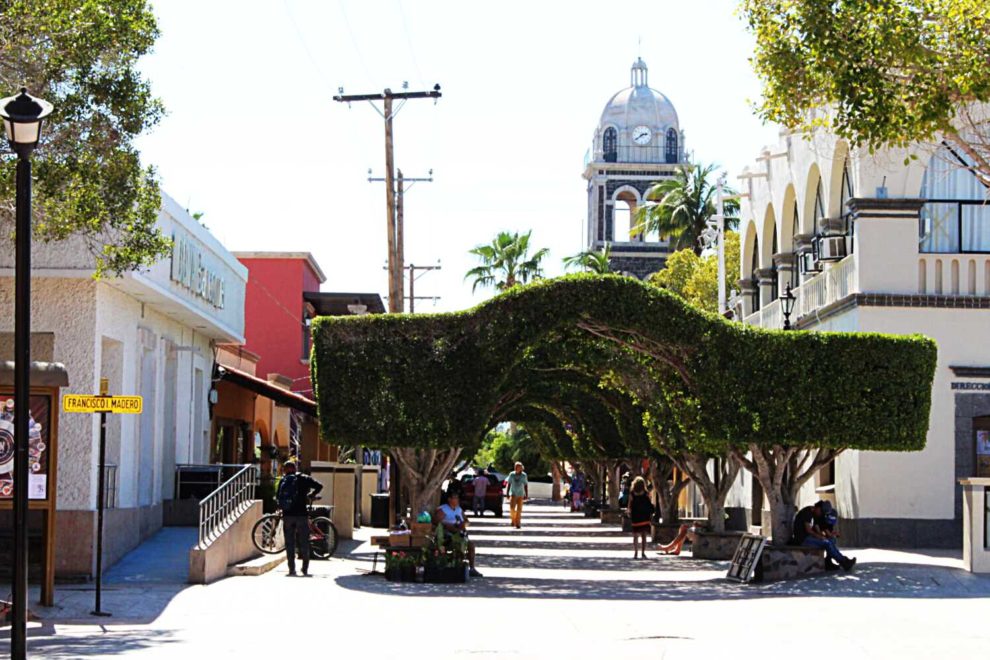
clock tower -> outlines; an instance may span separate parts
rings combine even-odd
[[[614,271],[642,279],[663,268],[670,251],[669,242],[662,236],[640,234],[634,237],[630,231],[635,225],[635,210],[642,205],[645,193],[653,184],[673,176],[678,167],[686,164],[683,133],[680,129],[676,111],[671,103],[662,93],[649,87],[647,65],[639,57],[631,68],[630,85],[613,95],[606,105],[594,135],[593,145],[586,158],[584,176],[588,183],[588,207],[586,249],[600,251],[607,244],[611,246],[611,264]]]

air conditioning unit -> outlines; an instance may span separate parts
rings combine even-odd
[[[842,235],[833,235],[831,236],[822,236],[819,240],[819,259],[822,261],[837,261],[842,259],[847,256],[847,250],[846,237]]]

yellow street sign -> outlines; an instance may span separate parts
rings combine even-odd
[[[141,396],[108,396],[64,394],[62,402],[63,410],[68,413],[99,413],[103,412],[119,414],[141,414],[143,407],[143,400]]]

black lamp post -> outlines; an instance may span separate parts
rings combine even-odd
[[[28,470],[30,382],[30,255],[32,224],[31,197],[31,154],[40,140],[42,122],[53,110],[51,103],[30,96],[23,87],[20,94],[0,100],[0,111],[9,144],[18,157],[16,173],[15,250],[15,371],[14,378],[15,410],[14,507],[14,565],[11,642],[11,658],[26,658],[26,633],[28,574]]]
[[[790,317],[792,313],[796,298],[792,290],[792,286],[789,282],[786,287],[784,295],[781,298],[782,311],[784,318],[783,330],[791,330],[792,328],[790,321]]]

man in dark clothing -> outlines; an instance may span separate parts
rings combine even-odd
[[[794,520],[792,544],[821,548],[825,550],[828,558],[826,568],[837,569],[832,560],[848,572],[856,565],[856,558],[846,558],[839,550],[836,541],[837,534],[834,530],[834,524],[828,515],[832,510],[831,503],[824,501],[818,501],[813,505],[805,507],[799,511]]]
[[[308,506],[311,498],[317,495],[323,488],[322,484],[306,474],[297,472],[296,462],[289,461],[283,465],[283,477],[278,487],[277,502],[283,516],[283,530],[286,546],[287,561],[289,570],[288,576],[296,576],[295,557],[297,549],[302,560],[302,575],[308,576],[310,553],[308,515]]]

